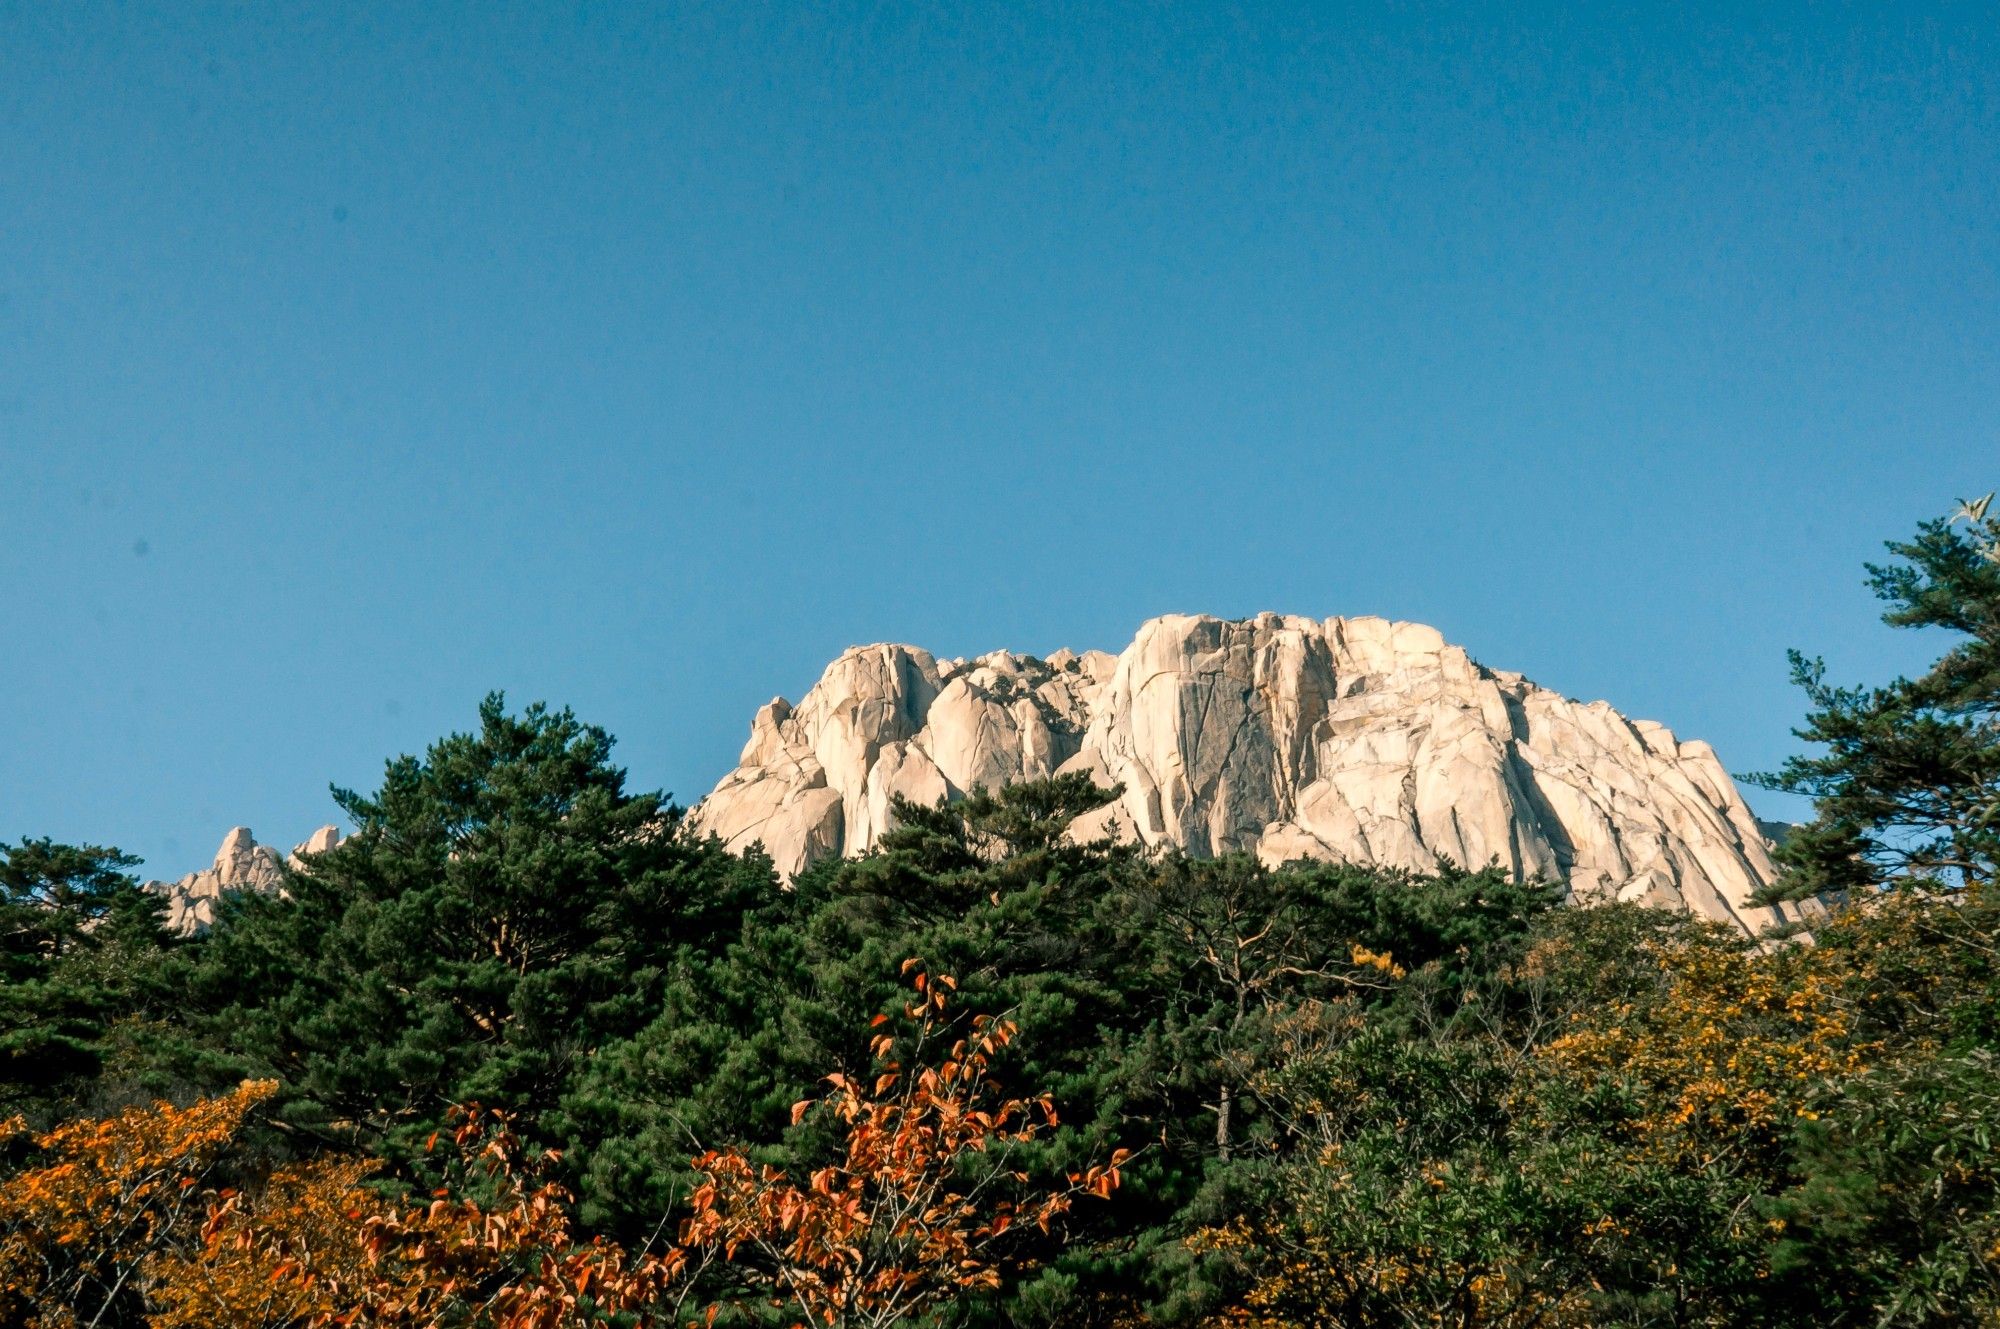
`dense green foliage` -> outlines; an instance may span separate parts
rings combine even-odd
[[[438,1126],[449,1103],[474,1101],[548,1117],[597,1047],[642,1029],[661,1005],[668,974],[732,940],[745,909],[772,892],[768,870],[676,833],[676,818],[656,795],[626,793],[605,732],[536,705],[516,718],[493,696],[481,706],[479,732],[448,736],[424,756],[393,761],[373,796],[335,791],[357,834],[286,875],[282,894],[233,900],[201,950],[189,982],[189,1038],[174,1048],[179,1073],[211,1086],[268,1075],[287,1086],[279,1122],[322,1142],[367,1147],[399,1159]]]
[[[168,943],[161,929],[162,905],[123,871],[139,861],[114,849],[60,845],[47,840],[23,840],[17,845],[0,845],[0,1105],[42,1107],[101,1071],[112,1020],[157,1014],[163,993],[156,966]]]
[[[2000,532],[1988,521],[1969,536],[1934,522],[1873,577],[1896,625],[1947,627],[1963,637],[1926,676],[1871,690],[1830,690],[1802,663],[1814,710],[1802,735],[1826,747],[1772,780],[1818,797],[1818,819],[1788,849],[1785,893],[1844,892],[1807,942],[1749,939],[1688,917],[1624,905],[1561,909],[1562,887],[1444,863],[1424,876],[1349,865],[1184,859],[1069,834],[1114,794],[1073,776],[896,809],[897,827],[864,859],[821,864],[782,887],[765,859],[693,835],[658,794],[628,792],[605,733],[564,712],[485,701],[477,728],[390,763],[375,793],[335,792],[357,834],[286,872],[280,893],[229,900],[209,935],[171,945],[117,851],[27,842],[1,852],[0,1089],[27,1104],[83,1110],[157,1086],[189,1098],[253,1077],[277,1081],[262,1147],[278,1155],[364,1154],[386,1161],[385,1187],[432,1184],[424,1143],[466,1101],[508,1109],[529,1141],[556,1148],[585,1226],[636,1246],[686,1209],[693,1153],[732,1144],[798,1176],[838,1147],[827,1114],[793,1114],[830,1074],[869,1075],[871,1028],[907,1002],[906,961],[957,980],[957,1009],[1009,1018],[1019,1033],[990,1063],[1002,1093],[1049,1099],[1061,1121],[1011,1157],[1035,1187],[1129,1149],[1120,1186],[1078,1208],[994,1291],[968,1292],[947,1318],[1035,1325],[1230,1322],[1278,1325],[1991,1325],[2000,1320],[2000,979],[1992,893],[2000,691]]]
[[[1791,836],[1780,854],[1788,873],[1776,894],[1798,898],[1817,893],[1874,887],[1902,875],[1962,883],[1989,881],[2000,866],[2000,515],[1987,516],[1990,495],[1951,520],[1926,521],[1912,540],[1888,544],[1900,563],[1869,567],[1871,587],[1889,606],[1883,621],[1897,628],[1942,628],[1960,638],[1923,676],[1868,689],[1828,685],[1822,661],[1791,653],[1794,678],[1806,692],[1812,707],[1798,735],[1825,750],[1793,758],[1779,772],[1749,777],[1756,783],[1815,799],[1816,818]]]
[[[1257,1271],[1255,1305],[1293,1324],[1571,1323],[1657,1325],[1986,1324],[2000,1308],[1994,1257],[2000,1250],[2000,1130],[1991,1019],[2000,990],[1992,908],[1912,894],[1849,910],[1819,928],[1815,944],[1763,952],[1698,921],[1618,906],[1549,915],[1520,964],[1400,1037],[1351,1009],[1311,1012],[1265,1086],[1300,1129],[1299,1145],[1276,1168],[1279,1221],[1247,1217],[1218,1238]]]

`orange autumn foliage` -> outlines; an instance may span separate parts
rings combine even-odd
[[[144,1306],[160,1276],[160,1261],[182,1240],[204,1203],[203,1183],[229,1152],[245,1114],[277,1090],[273,1082],[246,1082],[232,1094],[183,1109],[164,1103],[99,1120],[72,1120],[32,1138],[33,1163],[0,1186],[0,1321],[41,1329],[61,1329],[113,1322],[129,1307]],[[19,1142],[29,1133],[17,1118],[0,1125],[0,1142]]]
[[[756,1278],[794,1304],[806,1325],[879,1329],[965,1291],[999,1287],[1013,1237],[1026,1228],[1046,1232],[1079,1195],[1110,1196],[1128,1152],[1119,1150],[1108,1165],[1068,1175],[1066,1187],[1024,1200],[1006,1198],[1030,1179],[1010,1164],[1009,1153],[1058,1121],[1049,1100],[1000,1099],[989,1075],[990,1058],[1014,1036],[1013,1024],[981,1015],[972,1021],[972,1037],[955,1041],[937,1065],[907,1072],[895,1055],[895,1038],[879,1034],[871,1045],[880,1072],[869,1086],[838,1074],[826,1078],[834,1093],[793,1106],[794,1125],[817,1107],[832,1112],[846,1134],[845,1158],[811,1173],[802,1186],[777,1169],[758,1166],[738,1150],[710,1152],[694,1160],[704,1179],[692,1198],[695,1212],[681,1227],[682,1245],[735,1259],[746,1251],[757,1256]],[[914,1066],[947,1034],[950,979],[916,974],[917,1001],[905,1009],[919,1030],[907,1054]]]
[[[40,1329],[143,1323],[158,1329],[276,1329],[280,1326],[478,1326],[482,1329],[554,1329],[628,1311],[641,1326],[670,1320],[681,1300],[670,1288],[686,1262],[682,1252],[632,1257],[613,1242],[579,1240],[572,1231],[566,1191],[537,1177],[503,1118],[463,1109],[455,1136],[464,1180],[499,1195],[488,1205],[440,1194],[427,1203],[399,1207],[362,1184],[380,1165],[364,1159],[324,1158],[282,1167],[246,1191],[204,1184],[231,1157],[244,1116],[277,1089],[266,1081],[184,1109],[164,1103],[97,1121],[72,1121],[33,1139],[35,1163],[0,1186],[0,1322]],[[0,1138],[17,1142],[27,1132],[11,1121]]]
[[[383,1326],[479,1325],[484,1329],[550,1329],[598,1322],[603,1315],[626,1314],[634,1327],[672,1323],[686,1290],[674,1286],[686,1271],[686,1253],[670,1247],[663,1255],[633,1254],[602,1236],[583,1242],[573,1230],[570,1193],[519,1162],[524,1152],[503,1114],[481,1114],[476,1107],[464,1111],[453,1139],[472,1173],[500,1186],[501,1203],[485,1205],[441,1193],[427,1205],[383,1209],[364,1218],[360,1236],[372,1268],[385,1274],[359,1288],[350,1309],[317,1324]],[[549,1150],[540,1160],[553,1165],[558,1156]]]
[[[728,1149],[693,1160],[703,1176],[678,1246],[637,1252],[575,1231],[570,1192],[548,1178],[556,1153],[530,1154],[503,1114],[455,1108],[446,1185],[426,1200],[399,1202],[369,1184],[381,1165],[367,1158],[323,1157],[285,1165],[232,1187],[218,1182],[260,1170],[237,1144],[244,1117],[277,1091],[268,1081],[183,1109],[164,1103],[99,1121],[73,1121],[29,1141],[36,1154],[0,1188],[0,1324],[49,1329],[145,1324],[150,1329],[560,1329],[615,1320],[638,1329],[677,1325],[703,1267],[742,1259],[749,1282],[778,1288],[812,1324],[879,1327],[961,1292],[999,1286],[1017,1227],[1046,1232],[1079,1195],[1109,1196],[1126,1155],[1068,1177],[1066,1187],[1025,1200],[1013,1198],[1027,1179],[1007,1155],[1057,1120],[1047,1100],[1000,1099],[988,1078],[990,1057],[1013,1037],[1013,1025],[983,1016],[931,1066],[905,1073],[891,1058],[896,1041],[885,1033],[872,1044],[882,1072],[868,1088],[830,1075],[831,1095],[796,1105],[795,1124],[817,1106],[831,1113],[846,1141],[843,1161],[812,1173],[804,1188]],[[912,1058],[920,1062],[945,1037],[951,980],[917,975]],[[0,1124],[0,1145],[28,1135],[19,1121]]]
[[[320,1159],[275,1170],[253,1197],[231,1192],[211,1196],[206,1218],[193,1242],[158,1259],[152,1300],[157,1309],[148,1323],[156,1329],[205,1329],[222,1324],[254,1329],[327,1322],[344,1309],[352,1292],[382,1274],[370,1269],[357,1220],[380,1201],[360,1184],[380,1166],[367,1159]]]
[[[210,1211],[198,1249],[164,1264],[159,1329],[207,1329],[211,1326],[476,1326],[480,1329],[559,1329],[622,1313],[637,1327],[671,1322],[686,1290],[673,1288],[686,1263],[682,1252],[632,1256],[613,1241],[579,1239],[572,1229],[569,1192],[537,1175],[552,1153],[528,1164],[504,1114],[459,1109],[452,1143],[459,1153],[462,1188],[498,1191],[498,1200],[482,1204],[441,1191],[428,1202],[399,1207],[360,1185],[376,1165],[348,1160],[322,1160],[276,1173],[255,1197],[220,1195]]]

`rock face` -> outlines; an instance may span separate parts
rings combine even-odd
[[[1045,661],[1006,653],[942,662],[911,646],[875,645],[847,650],[795,708],[779,698],[758,711],[739,764],[692,813],[692,822],[739,850],[760,841],[787,878],[825,856],[865,852],[889,825],[892,794],[928,803],[972,789],[1078,770],[1125,789],[1120,801],[1076,828],[1204,855],[1252,851],[1269,863],[1304,857],[1429,870],[1441,854],[1470,867],[1496,860],[1514,874],[1565,879],[1578,902],[1621,899],[1678,907],[1752,931],[1799,913],[1749,905],[1748,896],[1774,876],[1766,839],[1709,745],[1621,715],[1604,702],[1576,703],[1512,673],[1483,668],[1427,626],[1368,618],[1317,620],[1269,615],[1238,621],[1172,615],[1147,622],[1122,654],[1060,652]]]
[[[169,883],[157,881],[145,883],[145,889],[166,897],[166,927],[181,936],[203,932],[213,925],[216,903],[225,892],[275,890],[281,881],[283,861],[275,849],[256,843],[249,827],[235,827],[226,835],[211,867]],[[331,848],[341,840],[336,827],[328,825],[315,832],[308,840],[294,847],[289,860],[296,866],[306,856]]]

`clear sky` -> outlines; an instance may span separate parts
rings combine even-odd
[[[1801,645],[1856,682],[1921,666],[1936,644],[1880,627],[1859,565],[1955,498],[2000,486],[2000,13],[1991,4],[1707,7],[1129,4],[39,4],[0,5],[0,833],[120,843],[165,877],[202,867],[232,823],[286,846],[334,816],[329,782],[372,788],[385,758],[470,724],[484,691],[566,704],[613,731],[635,782],[694,800],[733,763],[756,704],[802,693],[843,646],[887,638],[954,654],[1120,646],[1159,612],[1373,614],[1430,622],[1485,662],[1711,740],[1737,772],[1780,761],[1800,712],[1781,653]]]

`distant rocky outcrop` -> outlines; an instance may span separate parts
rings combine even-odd
[[[943,662],[912,646],[872,645],[845,651],[795,708],[780,697],[758,710],[739,763],[692,812],[692,823],[739,849],[760,842],[787,878],[825,856],[861,854],[890,826],[893,794],[926,804],[971,790],[1077,770],[1125,788],[1121,800],[1076,829],[1204,855],[1244,850],[1271,862],[1302,857],[1431,870],[1439,857],[1566,880],[1576,901],[1635,900],[1681,908],[1752,931],[1797,915],[1796,907],[1753,907],[1748,897],[1774,877],[1765,834],[1706,742],[1680,740],[1661,724],[1628,720],[1605,702],[1578,703],[1511,673],[1482,667],[1428,626],[1369,618],[1315,620],[1266,614],[1242,621],[1172,615],[1148,621],[1122,654],[1060,652],[1046,660],[1003,652]]]
[[[249,827],[234,827],[225,837],[210,868],[187,875],[175,882],[152,881],[145,884],[145,889],[166,897],[166,928],[183,936],[205,931],[214,923],[216,903],[224,893],[248,890],[271,891],[280,885],[283,863],[277,849],[256,843]],[[293,849],[288,859],[297,866],[304,858],[337,845],[341,838],[336,827],[328,824]]]

